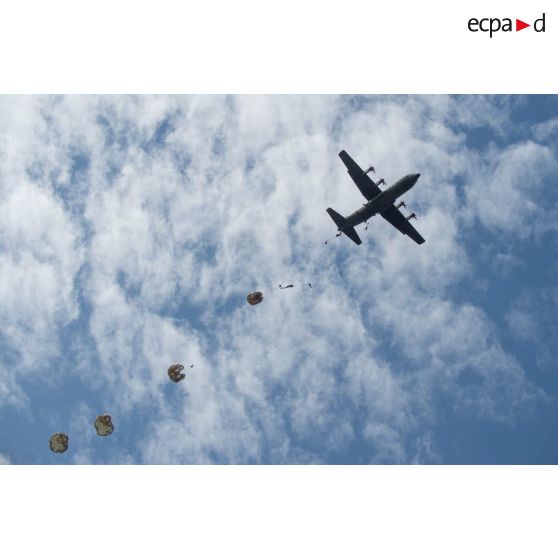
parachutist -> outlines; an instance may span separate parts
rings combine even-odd
[[[173,382],[177,383],[181,381],[186,377],[185,374],[181,373],[184,368],[184,366],[180,364],[173,364],[175,365],[171,365],[168,369],[168,373],[169,377]]]
[[[114,426],[111,421],[111,415],[99,415],[94,422],[94,426],[98,435],[103,436],[107,436],[111,434],[114,430]]]
[[[55,453],[64,453],[68,448],[69,438],[67,434],[58,432],[53,434],[50,438],[49,443],[50,449]]]
[[[261,303],[263,299],[263,295],[260,291],[249,294],[247,297],[247,302],[251,305],[255,305]]]

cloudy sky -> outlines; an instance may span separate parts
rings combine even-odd
[[[306,96],[0,96],[0,463],[351,463],[557,463],[558,253],[558,97]],[[420,247],[379,218],[372,219],[359,247],[343,237],[323,245],[337,230],[325,211],[328,206],[347,216],[364,201],[336,154],[345,148],[362,167],[372,163],[388,185],[407,173],[421,173],[420,181],[404,198],[426,243]],[[97,437],[92,424],[96,415],[111,414],[116,431],[108,438]],[[70,451],[56,455],[48,449],[48,437],[58,430],[70,435]],[[171,363],[195,364],[181,384],[170,383],[166,370]],[[264,293],[264,303],[251,307],[245,295],[257,289]],[[281,291],[277,285],[289,282],[296,287]]]

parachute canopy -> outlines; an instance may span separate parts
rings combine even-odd
[[[168,373],[169,377],[173,382],[177,383],[181,381],[185,378],[185,374],[181,373],[184,368],[184,366],[180,364],[172,364],[168,369]]]
[[[247,302],[251,305],[255,305],[261,303],[263,299],[263,295],[260,291],[249,294],[247,297]]]
[[[110,435],[114,431],[114,427],[111,421],[111,415],[101,415],[96,418],[94,424],[95,428],[98,435],[102,436],[106,436]]]
[[[58,432],[53,434],[50,438],[49,445],[51,450],[55,453],[62,453],[66,451],[68,447],[69,438],[67,434]]]

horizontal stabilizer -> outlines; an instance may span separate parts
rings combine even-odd
[[[340,231],[350,238],[350,239],[358,245],[361,245],[361,240],[358,235],[354,227],[348,225],[346,219],[341,215],[332,209],[328,207],[327,211],[330,216],[333,220],[337,226],[339,231]]]
[[[340,231],[346,224],[346,219],[341,215],[331,208],[328,208],[327,211],[330,216],[333,220],[337,226]]]
[[[361,243],[361,240],[356,231],[353,227],[345,227],[342,231],[343,233],[349,237],[352,241],[358,245],[362,244]]]

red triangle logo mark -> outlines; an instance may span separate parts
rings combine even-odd
[[[530,26],[531,25],[522,21],[523,20],[516,19],[516,31],[519,31],[526,28]]]

